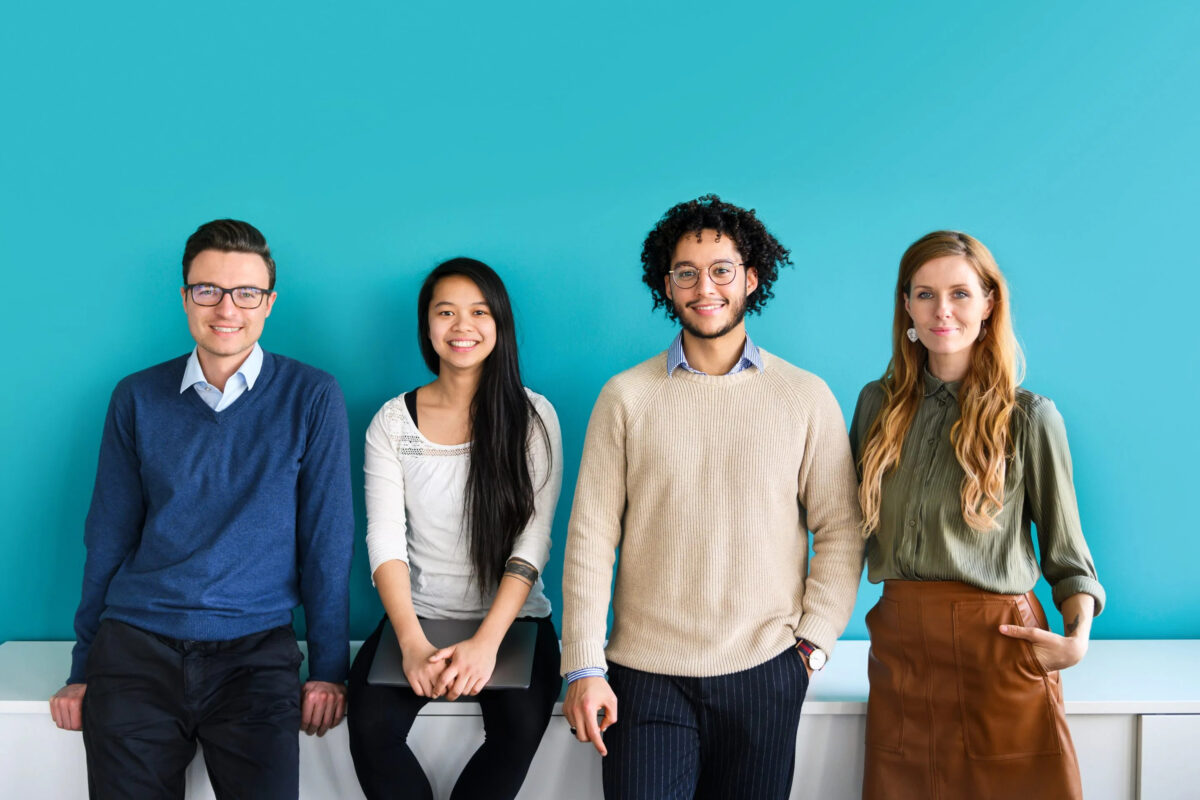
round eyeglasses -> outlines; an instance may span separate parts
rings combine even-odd
[[[220,304],[226,294],[230,295],[235,306],[244,309],[253,309],[258,308],[269,291],[264,289],[248,286],[225,288],[210,284],[189,284],[184,287],[188,292],[192,301],[198,305],[205,306],[216,306]]]
[[[679,264],[669,271],[672,281],[676,287],[683,289],[693,288],[699,282],[702,268],[689,264]],[[723,260],[714,262],[707,268],[708,276],[714,285],[729,285],[737,275],[737,268],[740,264]]]

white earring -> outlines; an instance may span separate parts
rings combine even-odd
[[[916,343],[918,339],[918,336],[914,326],[907,329],[906,335],[910,342]]]

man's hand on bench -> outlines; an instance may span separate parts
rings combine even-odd
[[[337,726],[343,718],[346,705],[346,688],[344,684],[310,680],[305,683],[302,690],[302,710],[301,729],[310,735],[323,736],[329,729]]]
[[[54,694],[49,701],[52,719],[60,729],[77,731],[82,729],[82,703],[87,684],[81,683],[67,685]]]

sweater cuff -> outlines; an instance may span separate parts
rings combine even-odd
[[[1098,581],[1088,576],[1076,576],[1059,581],[1053,588],[1053,601],[1056,607],[1061,611],[1061,607],[1064,601],[1073,595],[1081,593],[1091,595],[1095,600],[1094,616],[1099,616],[1106,600],[1106,592]]]
[[[309,663],[310,667],[308,681],[321,681],[333,683],[345,683],[348,677],[349,667],[349,658],[348,647],[339,653],[330,653],[327,647],[313,648],[311,640],[309,646]]]
[[[565,676],[582,669],[589,668],[596,668],[607,672],[607,662],[602,641],[590,641],[586,642],[564,642],[562,647],[561,666],[560,673]]]
[[[77,642],[73,649],[71,671],[65,684],[86,683],[86,666],[89,649],[83,647]]]
[[[802,616],[799,624],[795,630],[796,638],[804,639],[824,651],[827,656],[831,656],[839,635],[839,629],[827,620],[810,613]]]

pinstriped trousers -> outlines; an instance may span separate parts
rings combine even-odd
[[[757,667],[731,674],[701,678],[658,675],[609,663],[609,682],[619,702],[619,721],[604,734],[608,753],[601,766],[606,800],[683,800],[702,799],[773,800],[787,798],[791,791],[799,715],[809,682],[803,659],[793,647]]]

